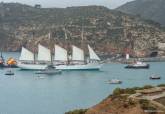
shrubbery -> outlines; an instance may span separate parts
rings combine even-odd
[[[113,91],[113,95],[127,94],[135,94],[136,93],[134,89],[133,88],[129,88],[123,89],[117,88]]]
[[[157,86],[159,87],[165,87],[165,84],[161,84],[159,85]]]
[[[150,85],[146,85],[142,88],[145,89],[149,89],[154,87]]]
[[[87,110],[88,109],[80,109],[78,110],[71,111],[64,113],[67,114],[85,114]]]
[[[157,109],[155,107],[151,105],[149,101],[144,99],[141,99],[139,102],[142,109],[145,110],[152,110],[153,111]]]

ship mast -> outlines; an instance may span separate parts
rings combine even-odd
[[[68,37],[66,32],[66,28],[64,26],[63,31],[64,29],[65,39],[65,44],[67,44],[67,62],[68,66],[70,63],[70,59],[69,54],[70,56],[69,51],[69,44]]]
[[[85,51],[86,53],[85,49],[84,36],[84,28],[82,24],[81,38],[81,46],[84,52],[84,63],[86,64],[87,63],[86,59],[86,55]]]
[[[49,36],[49,41],[51,54],[51,65],[53,65],[53,54],[52,54],[54,47],[54,38],[52,36],[52,32],[50,30],[49,34],[48,38]]]
[[[33,51],[34,55],[34,65],[36,63],[35,52],[35,47],[34,49],[35,45],[34,33],[35,35],[33,27],[32,29],[32,41],[34,41]]]

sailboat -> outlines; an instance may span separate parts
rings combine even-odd
[[[66,49],[63,48],[58,45],[55,45],[55,53],[53,63],[54,67],[59,70],[98,70],[100,69],[102,65],[99,63],[100,59],[91,47],[88,44],[89,56],[88,60],[85,60],[85,58],[84,51],[76,46],[72,45],[72,53],[71,57],[67,57],[69,56]],[[51,54],[50,50],[43,46],[39,44],[38,47],[38,57],[35,61],[34,53],[33,53],[27,49],[23,47],[22,48],[21,55],[19,59],[18,66],[20,68],[23,70],[44,70],[49,64],[50,66],[51,60]]]
[[[39,44],[38,47],[38,56],[36,60],[35,58],[35,54],[30,51],[27,49],[23,47],[22,48],[21,55],[19,59],[19,61],[17,65],[17,66],[23,70],[44,70],[48,65],[48,63],[49,65],[51,61],[51,57],[50,50],[43,46]]]

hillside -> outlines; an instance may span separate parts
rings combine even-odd
[[[159,43],[165,42],[164,35],[165,37],[165,32],[161,29],[157,23],[150,21],[143,20],[139,17],[129,15],[113,10],[100,6],[83,6],[79,7],[57,8],[34,8],[34,7],[17,3],[0,3],[0,39],[1,40],[0,45],[3,50],[12,51],[20,51],[22,45],[31,50],[35,47],[35,50],[37,50],[36,44],[40,43],[46,46],[49,46],[50,41],[58,44],[65,47],[66,42],[65,38],[64,29],[65,26],[69,42],[76,45],[80,45],[81,41],[81,37],[82,25],[84,29],[84,34],[85,42],[91,45],[97,51],[109,54],[110,53],[124,53],[125,49],[129,49],[129,52],[136,51],[144,51],[146,54],[154,49],[157,49]],[[48,38],[50,30],[51,32],[52,39]]]
[[[126,13],[140,16],[146,19],[150,19],[161,24],[163,26],[165,26],[165,17],[164,13],[165,9],[165,0],[134,0],[136,1],[129,2],[123,5],[116,9],[125,13]]]

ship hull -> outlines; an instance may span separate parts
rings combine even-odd
[[[92,64],[88,63],[90,64],[78,65],[55,65],[54,67],[58,70],[100,70],[100,69],[102,65],[100,64]],[[18,64],[18,67],[22,70],[44,70],[47,66],[48,65],[33,64]]]
[[[48,65],[36,64],[18,64],[17,66],[22,70],[44,70],[47,66]]]
[[[61,70],[100,70],[100,69],[102,65],[100,64],[92,64],[88,63],[90,64],[78,65],[60,65],[56,66],[55,65],[56,69]]]
[[[135,65],[129,65],[124,68],[131,69],[149,69],[150,65],[149,67],[149,64],[145,65],[137,65],[139,66]]]

